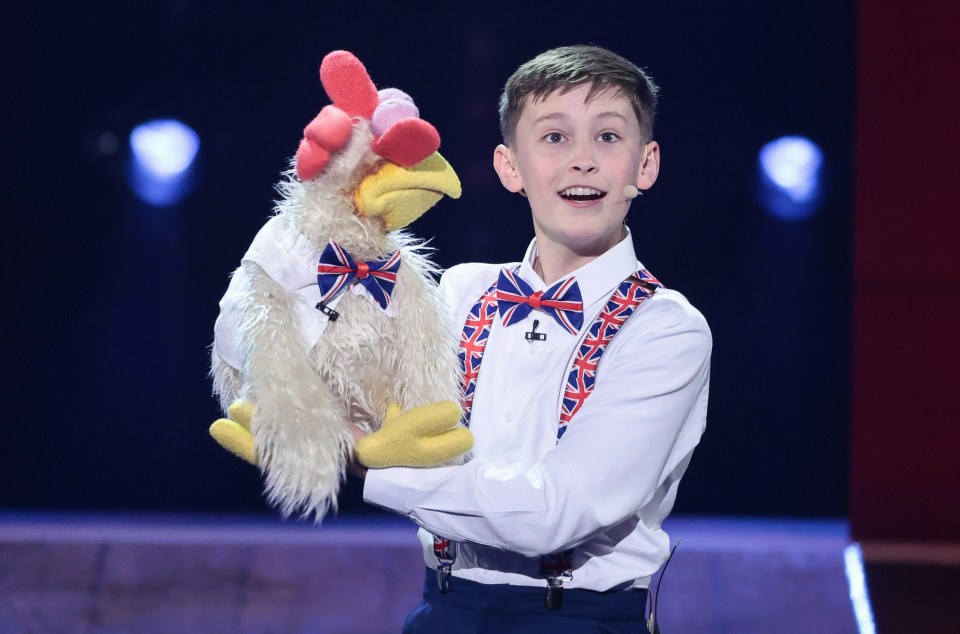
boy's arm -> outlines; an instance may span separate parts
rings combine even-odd
[[[559,551],[582,542],[594,534],[627,519],[653,500],[661,486],[668,490],[684,469],[703,431],[709,378],[710,332],[701,315],[693,312],[677,314],[670,302],[666,310],[651,311],[654,324],[645,324],[620,348],[608,352],[595,390],[570,425],[560,443],[537,464],[513,464],[504,469],[478,458],[462,466],[425,470],[395,468],[369,472],[363,495],[368,502],[406,515],[428,531],[460,541],[471,541],[531,556]],[[672,504],[671,495],[661,503]]]

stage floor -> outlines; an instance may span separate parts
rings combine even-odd
[[[405,615],[418,601],[424,570],[413,525],[398,519],[378,516],[334,518],[318,528],[307,524],[249,517],[41,515],[0,512],[0,632],[320,632],[373,633],[398,631]],[[864,587],[857,584],[859,549],[850,543],[846,523],[839,521],[737,519],[679,517],[666,524],[674,542],[682,540],[660,590],[658,612],[663,634],[780,634],[818,632],[837,634],[868,632],[871,611]]]

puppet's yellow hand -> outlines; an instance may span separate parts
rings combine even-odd
[[[389,405],[382,428],[359,440],[356,446],[356,455],[359,462],[368,468],[380,468],[397,466],[416,467],[427,467],[440,465],[470,450],[473,445],[473,437],[469,430],[459,424],[460,408],[453,401],[441,401],[402,412],[399,405],[393,404]]]
[[[254,444],[253,437],[250,431],[250,423],[253,413],[253,405],[250,401],[238,400],[231,404],[228,409],[228,419],[220,418],[210,426],[209,433],[223,448],[254,466],[258,465]]]

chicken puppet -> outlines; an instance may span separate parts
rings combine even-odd
[[[471,433],[460,425],[458,361],[435,281],[436,267],[422,253],[422,243],[402,230],[446,195],[457,199],[461,186],[452,168],[437,152],[441,140],[435,128],[421,118],[410,96],[396,89],[377,90],[361,62],[348,51],[327,54],[320,67],[321,84],[332,101],[306,127],[292,166],[278,186],[280,197],[273,215],[253,240],[221,301],[212,354],[213,387],[229,417],[214,422],[209,432],[224,447],[264,470],[268,500],[286,515],[296,512],[320,520],[336,503],[337,493],[352,452],[367,467],[436,465],[454,459],[472,447]],[[372,433],[355,443],[351,425]]]

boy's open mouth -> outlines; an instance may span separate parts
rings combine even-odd
[[[607,193],[588,187],[570,187],[557,193],[564,199],[576,202],[587,202],[602,199]]]

